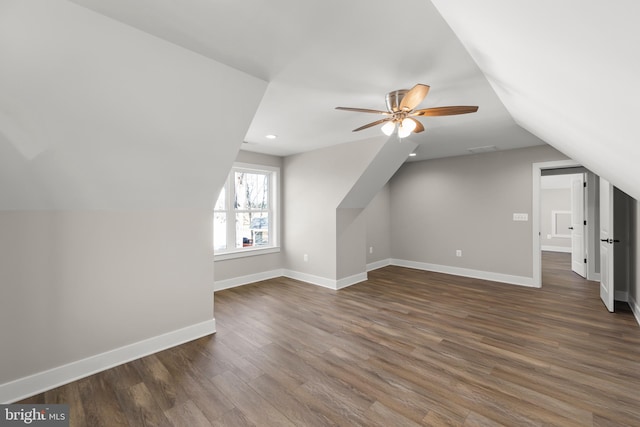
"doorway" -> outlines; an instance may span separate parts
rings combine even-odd
[[[533,163],[533,210],[532,214],[533,250],[533,280],[535,286],[542,287],[542,249],[549,249],[572,254],[571,267],[576,273],[589,280],[599,281],[599,243],[598,239],[599,215],[597,211],[598,203],[598,177],[573,160]],[[542,212],[542,176],[556,177],[555,182],[565,181],[563,185],[566,198],[563,205],[549,211]],[[543,236],[543,221],[547,226]],[[578,211],[572,216],[571,211]]]
[[[533,245],[534,285],[542,287],[542,252],[543,248],[541,230],[541,180],[544,175],[583,173],[586,178],[586,187],[582,193],[584,197],[584,235],[577,240],[584,239],[584,249],[577,250],[572,246],[571,252],[581,254],[584,250],[586,266],[584,271],[576,266],[577,257],[571,260],[571,269],[581,275],[586,272],[586,280],[598,282],[601,287],[607,287],[606,292],[601,292],[601,298],[609,311],[625,306],[628,301],[629,289],[634,273],[634,261],[636,254],[633,226],[635,217],[635,200],[629,196],[571,160],[539,163],[533,163]],[[563,228],[576,228],[583,219],[576,216],[569,227],[565,225],[555,228],[560,235]],[[572,187],[575,194],[580,186],[574,180]],[[608,199],[601,203],[601,191]],[[602,224],[602,217],[608,224]],[[606,242],[600,240],[604,235]],[[576,203],[575,197],[571,204]]]
[[[588,238],[588,232],[586,222],[587,215],[585,211],[585,196],[587,177],[587,172],[576,172],[574,167],[569,169],[542,170],[540,190],[540,239],[542,251],[565,253],[570,254],[570,269],[583,278],[587,278],[586,245]]]

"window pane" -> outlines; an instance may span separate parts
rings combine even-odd
[[[250,210],[255,209],[259,210],[268,209],[268,194],[269,174],[242,172],[235,172],[235,208],[239,210]]]
[[[225,210],[226,194],[226,184],[221,190],[218,198],[213,209],[217,211],[224,210]]]
[[[257,212],[255,213],[240,213],[236,214],[236,247],[239,248],[243,247],[264,246],[269,244],[268,225],[268,212]]]
[[[226,213],[214,212],[214,251],[227,249],[227,241],[226,218]]]

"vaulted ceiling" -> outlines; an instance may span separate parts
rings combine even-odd
[[[244,149],[278,155],[287,155],[380,135],[377,127],[354,133],[350,131],[379,117],[335,110],[336,105],[383,109],[386,92],[423,83],[432,87],[422,106],[479,105],[476,114],[422,119],[427,131],[409,138],[419,146],[417,160],[467,154],[469,148],[488,146],[505,149],[549,143],[635,197],[640,198],[638,132],[634,127],[640,60],[634,49],[640,35],[634,20],[640,13],[640,3],[630,0],[555,1],[515,2],[504,0],[473,1],[407,0],[398,5],[372,1],[213,0],[51,0],[30,2],[30,10],[14,16],[7,12],[0,28],[0,53],[2,62],[20,60],[22,65],[4,74],[0,88],[0,135],[27,158],[47,155],[45,137],[52,128],[55,143],[71,145],[120,162],[131,153],[122,146],[130,142],[139,157],[158,148],[147,141],[157,140],[167,158],[178,148],[171,144],[183,132],[185,144],[199,141],[174,178],[207,153],[207,138],[216,150],[235,149],[242,143]],[[108,131],[101,139],[112,139],[113,148],[103,140],[93,152],[83,143],[93,137],[92,130]],[[0,13],[27,7],[18,1],[0,0]],[[29,56],[24,51],[29,41],[40,44]],[[124,174],[140,159],[124,159]],[[62,13],[64,26],[51,24]],[[162,167],[162,160],[151,164],[153,171]],[[265,139],[266,134],[277,134],[276,140]]]
[[[266,2],[260,0],[230,1],[115,0],[107,2],[99,0],[74,0],[75,2],[119,21],[268,81],[269,85],[245,138],[244,149],[278,155],[287,155],[380,135],[379,126],[353,134],[352,129],[381,118],[375,115],[336,111],[335,106],[346,106],[385,109],[385,93],[420,83],[431,85],[431,91],[421,106],[462,105],[479,105],[479,112],[471,115],[422,119],[428,131],[410,138],[422,144],[418,152],[421,159],[466,154],[468,148],[495,145],[503,149],[542,144],[540,140],[517,125],[469,54],[431,3],[424,0],[405,0],[400,7],[383,2],[326,0],[316,1],[277,0]],[[278,135],[276,140],[265,139],[268,134]]]
[[[470,0],[449,1],[433,0],[439,11],[454,31],[490,83],[495,92],[517,124],[611,182],[635,198],[640,200],[640,131],[635,121],[640,113],[640,86],[636,81],[640,73],[640,57],[638,50],[640,31],[637,20],[640,15],[640,3],[632,0],[607,1],[601,0],[582,1],[578,0],[522,2],[503,0],[476,1]]]

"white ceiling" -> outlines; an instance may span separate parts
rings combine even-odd
[[[512,1],[508,0],[407,0],[397,4],[359,0],[269,0],[109,0],[0,0],[0,190],[16,199],[7,206],[32,206],[25,189],[32,188],[33,200],[58,199],[60,206],[71,206],[78,197],[89,207],[135,205],[146,194],[157,194],[159,202],[182,205],[186,188],[196,187],[199,201],[213,189],[193,183],[211,183],[210,164],[216,157],[228,159],[237,147],[281,156],[381,135],[378,127],[355,133],[350,131],[379,116],[335,110],[336,105],[383,109],[385,93],[424,82],[433,88],[421,106],[479,105],[476,114],[422,119],[427,131],[409,138],[418,145],[416,160],[467,154],[469,148],[493,145],[502,150],[548,143],[634,197],[640,200],[640,139],[635,121],[638,113],[640,58],[638,54],[640,2],[633,0]],[[266,134],[278,134],[277,140],[266,140]]]
[[[0,210],[77,209],[210,208],[242,144],[241,140],[250,124],[253,114],[241,113],[214,122],[210,117],[224,115],[230,109],[255,111],[267,86],[266,82],[65,1],[59,0],[0,0]],[[228,98],[229,102],[221,104],[219,98]]]
[[[640,56],[637,51],[640,40],[640,3],[636,0],[562,0],[513,1],[509,0],[487,0],[482,2],[471,0],[432,0],[463,43],[517,123],[521,126],[637,199],[640,199],[640,134],[638,126],[640,90]]]
[[[517,125],[505,108],[478,67],[432,4],[424,0],[406,0],[398,7],[387,2],[322,0],[318,1],[277,0],[266,2],[262,0],[226,1],[184,0],[179,2],[171,0],[73,0],[79,4],[134,27],[268,81],[269,85],[244,139],[243,149],[277,155],[287,155],[380,135],[379,126],[353,134],[351,130],[380,117],[375,115],[338,111],[335,106],[344,106],[384,109],[386,92],[421,83],[431,85],[431,91],[421,107],[452,105],[479,105],[478,114],[422,119],[428,131],[409,137],[420,144],[416,160],[466,154],[468,148],[490,145],[503,149],[543,144],[540,140]],[[266,140],[266,134],[277,134],[277,140]]]

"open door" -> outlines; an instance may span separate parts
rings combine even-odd
[[[600,178],[600,273],[601,277],[600,288],[600,296],[605,305],[610,312],[614,312],[614,270],[613,207],[613,198],[614,194],[613,187],[610,183],[602,178]]]
[[[572,251],[571,262],[572,270],[579,275],[586,278],[585,234],[584,213],[584,185],[585,179],[584,174],[578,174],[571,180],[571,209],[572,213],[571,218],[571,237]]]

